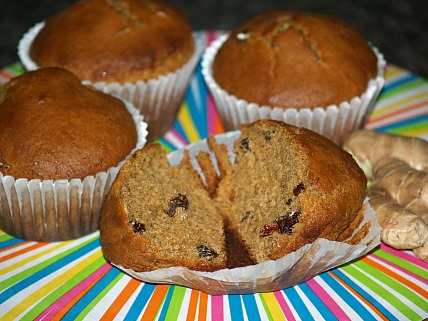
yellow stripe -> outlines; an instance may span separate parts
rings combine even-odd
[[[393,68],[388,69],[385,73],[385,80],[389,80],[393,78],[402,73],[403,73],[403,69],[401,69],[395,66],[391,67]]]
[[[180,109],[177,117],[184,131],[191,143],[196,142],[200,140],[200,136],[192,118],[187,103],[183,102],[183,103]]]
[[[264,299],[266,307],[269,311],[271,315],[273,320],[278,321],[284,320],[286,321],[286,319],[282,310],[273,292],[269,292],[271,293],[262,293],[262,295]]]
[[[68,242],[62,242],[57,245],[50,248],[46,250],[29,257],[5,268],[1,270],[0,271],[0,275],[3,275],[15,269],[17,269],[23,266],[28,263],[32,262],[39,258],[52,252],[70,243],[70,241]]]
[[[6,314],[3,316],[4,320],[15,320],[21,314],[22,314],[26,307],[31,307],[38,301],[48,295],[55,290],[61,285],[65,284],[69,280],[86,268],[97,259],[98,259],[101,254],[101,249],[99,249],[84,260],[75,265],[73,268],[65,270],[63,273],[51,281],[45,284],[39,289],[24,299],[20,302],[17,302],[17,305]]]
[[[386,105],[383,108],[375,109],[372,114],[371,117],[372,118],[380,114],[386,113],[387,112],[404,106],[409,104],[413,101],[418,100],[422,98],[427,97],[427,93],[426,92],[422,92],[420,93],[394,102],[394,103]]]

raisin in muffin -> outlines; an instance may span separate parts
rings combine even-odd
[[[12,79],[2,87],[0,98],[0,171],[2,190],[0,197],[2,211],[1,228],[7,232],[22,238],[40,241],[53,241],[79,237],[97,229],[100,205],[103,194],[109,187],[108,176],[115,172],[120,163],[136,148],[144,145],[147,133],[142,118],[132,106],[127,106],[120,100],[89,87],[82,85],[78,78],[64,69],[54,67],[39,69]]]
[[[271,120],[261,120],[244,126],[231,151],[211,137],[208,141],[210,151],[199,152],[192,160],[189,155],[193,152],[185,151],[180,163],[176,166],[168,162],[164,151],[154,145],[148,146],[134,153],[122,167],[103,205],[100,226],[101,245],[106,258],[118,266],[138,272],[180,266],[201,271],[209,271],[253,265],[280,258],[320,238],[334,241],[339,240],[352,229],[356,229],[364,212],[363,204],[366,196],[366,177],[352,157],[327,138],[306,129]],[[201,177],[196,171],[192,161],[199,163]],[[247,256],[237,261],[233,258],[240,255]],[[230,153],[235,156],[231,162]]]
[[[203,74],[213,94],[223,120],[227,129],[238,129],[240,124],[262,118],[279,119],[292,124],[309,128],[330,138],[339,143],[343,136],[364,124],[365,118],[384,83],[383,76],[384,61],[382,57],[357,30],[343,21],[326,15],[302,12],[277,11],[260,14],[245,22],[230,33],[214,42],[207,50],[203,59]]]
[[[27,69],[33,69],[39,67],[56,66],[64,68],[74,73],[79,79],[91,82],[95,87],[108,93],[113,93],[133,102],[141,111],[150,127],[149,140],[153,140],[166,132],[171,126],[186,90],[189,79],[197,60],[198,52],[191,26],[186,16],[177,8],[169,4],[153,0],[144,1],[136,0],[86,0],[77,2],[63,11],[49,17],[26,35],[21,42],[19,51],[22,62]]]

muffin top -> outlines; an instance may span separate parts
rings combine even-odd
[[[194,51],[194,43],[191,26],[186,16],[178,9],[168,4],[152,0],[85,0],[77,2],[65,10],[46,19],[45,24],[33,41],[30,48],[30,57],[41,67],[55,66],[64,68],[72,72],[81,80],[116,82],[123,83],[149,79],[176,70],[189,60]]]
[[[77,77],[65,70],[58,68],[41,68],[12,79],[0,89],[0,172],[17,178],[40,179],[61,179],[82,178],[106,170],[124,160],[137,144],[137,134],[135,122],[123,103],[119,100],[89,87],[83,86]]]
[[[229,37],[219,50],[213,63],[213,77],[220,86],[232,95],[250,102],[275,107],[311,107],[326,107],[331,104],[338,104],[360,95],[366,90],[369,80],[377,76],[377,57],[367,41],[362,35],[345,22],[335,18],[319,14],[299,12],[280,11],[263,13],[247,21],[230,33]]]

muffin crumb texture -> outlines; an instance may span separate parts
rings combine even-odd
[[[194,270],[213,271],[221,268],[246,266],[277,259],[319,238],[337,240],[358,217],[366,194],[366,178],[351,156],[329,140],[311,131],[270,120],[264,120],[243,126],[241,135],[234,144],[235,161],[231,163],[227,149],[210,137],[207,143],[218,166],[218,171],[212,171],[211,157],[193,158],[186,151],[180,164],[174,167],[170,165],[163,150],[157,145],[150,145],[136,152],[122,167],[102,209],[100,228],[101,243],[104,254],[111,262],[136,271],[146,271],[175,266],[184,266]],[[192,162],[195,158],[199,161],[202,177],[193,167]]]

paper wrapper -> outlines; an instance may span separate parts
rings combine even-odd
[[[98,230],[100,210],[104,195],[108,192],[119,169],[125,159],[116,166],[110,168],[105,172],[100,172],[93,176],[88,176],[83,179],[57,180],[48,180],[17,178],[0,174],[0,228],[4,231],[19,238],[35,241],[59,241],[77,238]],[[138,111],[129,103],[125,103],[126,107],[131,114],[135,122],[138,136],[137,144],[128,157],[136,150],[143,147],[146,143],[147,135],[147,125]]]
[[[130,102],[140,111],[148,125],[149,131],[147,141],[150,142],[166,133],[172,126],[182,102],[195,68],[202,52],[203,44],[194,34],[195,44],[195,50],[190,60],[184,65],[175,71],[147,81],[128,82],[124,84],[116,82],[92,82],[88,80],[83,80],[83,84],[88,84],[105,93],[113,95]],[[29,54],[31,43],[38,33],[44,27],[44,22],[40,22],[30,29],[21,39],[18,46],[18,54],[22,64],[28,70],[34,70],[40,67],[32,60]]]
[[[241,294],[261,292],[270,292],[293,286],[305,281],[325,271],[355,259],[371,251],[380,243],[380,235],[381,229],[376,218],[376,212],[369,206],[368,198],[364,203],[365,209],[364,218],[359,227],[350,238],[360,231],[367,229],[366,234],[358,245],[350,245],[345,243],[320,239],[311,244],[306,245],[298,250],[274,261],[270,260],[256,265],[231,269],[224,269],[213,272],[203,272],[191,270],[184,267],[173,267],[147,272],[136,272],[121,266],[116,266],[135,278],[145,282],[156,283],[176,284],[203,291],[211,295],[234,294]],[[185,147],[190,151],[192,163],[196,170],[202,175],[202,171],[194,157],[202,150],[210,152],[214,165],[216,166],[215,158],[209,150],[205,140]],[[217,142],[225,144],[228,148],[230,159],[234,163],[234,155],[232,151],[234,141],[240,136],[240,130],[216,136]],[[184,149],[180,149],[169,154],[169,160],[172,165],[177,165],[182,158]]]
[[[227,131],[239,129],[241,124],[255,121],[261,119],[269,119],[280,120],[293,125],[310,129],[329,138],[339,145],[348,134],[360,128],[366,123],[367,119],[373,108],[376,100],[384,84],[384,70],[386,62],[377,49],[372,47],[378,59],[378,76],[370,81],[366,90],[361,96],[353,98],[351,101],[325,107],[307,108],[287,108],[263,106],[246,101],[228,93],[219,86],[214,79],[212,72],[212,64],[215,58],[217,52],[228,37],[227,33],[216,39],[206,50],[202,59],[202,74],[212,95],[217,107],[224,126]]]

